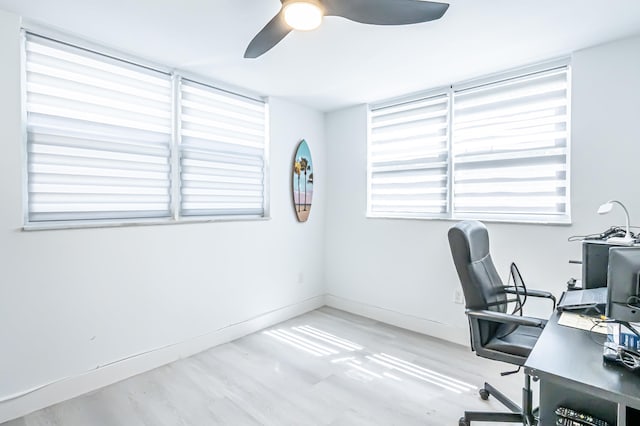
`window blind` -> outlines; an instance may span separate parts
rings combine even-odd
[[[183,79],[181,85],[180,118],[181,128],[180,159],[181,167],[181,214],[187,216],[264,215],[265,208],[266,107],[264,102],[252,99]]]
[[[453,186],[453,215],[471,217],[478,215],[484,218],[499,217],[559,220],[568,220],[568,68],[565,66],[454,92],[452,126]]]
[[[449,98],[448,94],[439,95],[382,107],[373,107],[370,112],[369,165],[369,215],[389,217],[418,216],[430,216],[447,213],[448,151],[448,132]]]
[[[28,218],[29,222],[170,217],[170,170],[169,159],[172,128],[171,80],[168,75],[34,35],[26,34],[26,84],[28,196]]]

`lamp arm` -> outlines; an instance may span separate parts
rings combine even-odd
[[[630,218],[629,213],[627,209],[624,205],[624,204],[619,201],[615,200],[611,200],[610,203],[615,203],[622,207],[625,213],[625,219],[626,223],[625,232],[626,230],[625,238],[631,238],[630,229]]]

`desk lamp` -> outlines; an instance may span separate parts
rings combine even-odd
[[[608,243],[620,245],[632,245],[635,243],[635,239],[631,236],[630,229],[630,219],[629,214],[627,208],[619,201],[615,200],[611,200],[601,205],[598,209],[598,214],[605,214],[609,213],[612,209],[614,203],[621,206],[625,213],[626,225],[625,230],[626,232],[624,237],[612,237],[607,239]]]

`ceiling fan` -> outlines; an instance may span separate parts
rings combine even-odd
[[[282,6],[280,10],[253,39],[248,46],[244,54],[244,58],[257,58],[272,48],[294,29],[303,30],[312,30],[319,26],[324,16],[336,16],[345,18],[359,23],[381,25],[401,25],[412,24],[436,20],[442,17],[448,8],[450,4],[419,0],[281,0]]]

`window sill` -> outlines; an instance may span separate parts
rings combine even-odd
[[[367,214],[365,218],[370,219],[404,220],[433,221],[458,222],[464,220],[476,220],[489,223],[505,223],[512,224],[535,225],[568,226],[572,224],[571,219],[568,217],[564,219],[556,218],[531,217],[523,218],[490,217],[472,216],[455,217],[419,216],[388,216]]]
[[[122,221],[107,221],[85,222],[80,221],[31,223],[26,224],[22,227],[22,231],[40,231],[55,230],[78,229],[105,228],[125,227],[146,226],[169,225],[200,224],[204,223],[225,222],[267,221],[270,220],[271,216],[244,216],[240,217],[230,216],[208,216],[206,217],[185,217],[177,220],[171,219],[167,219],[133,220],[124,222]]]

